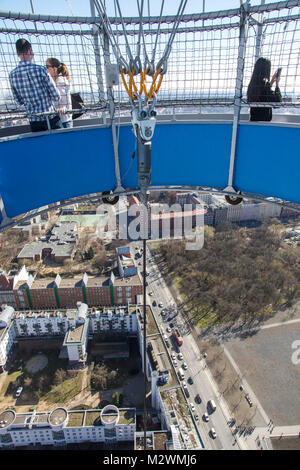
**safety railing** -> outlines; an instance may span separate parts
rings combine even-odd
[[[0,127],[27,121],[24,109],[14,101],[9,82],[9,72],[19,63],[15,50],[15,41],[22,36],[31,42],[35,56],[35,62],[44,66],[48,57],[55,57],[67,64],[71,75],[73,91],[81,92],[87,110],[82,119],[108,111],[112,115],[112,94],[114,115],[127,113],[132,99],[143,92],[149,100],[157,94],[156,107],[160,113],[170,108],[184,111],[187,107],[205,111],[215,111],[217,107],[248,107],[246,93],[256,59],[261,56],[270,59],[273,71],[282,66],[280,85],[283,102],[275,104],[278,112],[285,108],[290,113],[299,114],[300,92],[299,67],[300,19],[300,1],[287,0],[253,7],[247,0],[237,9],[188,15],[178,11],[174,16],[163,16],[162,9],[159,16],[140,15],[135,18],[122,17],[122,11],[116,11],[116,17],[106,18],[101,13],[101,2],[95,2],[91,17],[64,17],[0,11]],[[148,74],[154,50],[157,58],[156,69]],[[148,73],[144,66],[148,62]],[[124,66],[120,67],[120,59]]]

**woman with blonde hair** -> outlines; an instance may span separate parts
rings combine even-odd
[[[54,81],[57,88],[59,92],[61,97],[58,103],[57,107],[57,111],[60,117],[61,123],[63,128],[69,128],[73,127],[72,113],[65,113],[69,110],[72,110],[71,93],[70,95],[71,84],[71,80],[68,69],[66,65],[55,58],[48,58],[46,62],[46,67],[50,75]]]

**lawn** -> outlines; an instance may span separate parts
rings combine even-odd
[[[23,375],[23,370],[21,365],[17,370],[13,370],[10,372],[8,372],[7,376],[2,388],[1,393],[4,395],[10,394],[14,392],[18,385],[18,378],[21,378]],[[12,384],[16,384],[13,387]]]
[[[69,401],[73,397],[80,393],[82,389],[82,385],[83,375],[82,373],[78,373],[73,377],[54,387],[47,393],[42,397],[45,401],[53,403],[63,403]]]

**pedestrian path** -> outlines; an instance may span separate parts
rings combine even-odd
[[[298,437],[300,438],[300,425],[282,426],[274,426],[271,420],[268,426],[262,427],[256,427],[251,435],[245,436],[245,441],[247,444],[249,449],[252,450],[267,449],[272,450],[272,447],[270,443],[270,438]]]

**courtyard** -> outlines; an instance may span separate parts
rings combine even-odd
[[[22,359],[18,354],[9,369],[0,375],[0,412],[11,407],[18,413],[32,411],[46,411],[51,410],[58,406],[62,406],[69,410],[75,409],[101,408],[107,404],[112,403],[117,392],[121,398],[120,407],[131,407],[142,408],[144,399],[144,376],[140,368],[140,359],[136,352],[136,348],[132,347],[129,359],[111,359],[106,361],[96,360],[90,361],[82,370],[68,370],[66,360],[59,359],[57,351],[46,351],[27,353]],[[92,383],[93,372],[99,363],[106,366],[108,371],[113,373],[115,380],[102,390],[93,388]],[[16,399],[15,392],[19,386],[23,387],[22,395]]]

